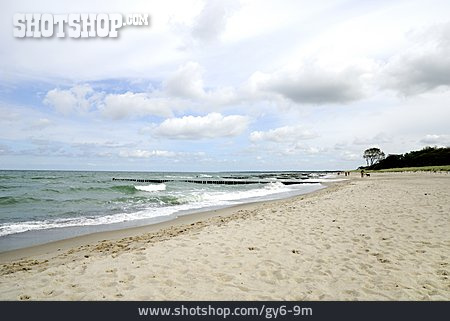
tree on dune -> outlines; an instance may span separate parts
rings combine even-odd
[[[371,166],[376,163],[385,158],[385,155],[383,151],[382,151],[378,148],[369,148],[364,151],[363,158],[366,160],[367,166]]]

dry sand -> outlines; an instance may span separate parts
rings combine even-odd
[[[359,179],[354,172],[350,181],[342,182],[315,193],[286,200],[254,204],[191,218],[192,222],[178,222],[145,232],[142,228],[126,231],[130,236],[117,239],[118,234],[110,234],[113,240],[96,242],[92,238],[81,238],[38,248],[0,254],[0,299],[5,300],[444,300],[450,300],[450,175],[435,173],[402,173],[374,174],[369,178]],[[12,260],[23,255],[30,256],[12,263]],[[95,236],[107,238],[108,234]]]

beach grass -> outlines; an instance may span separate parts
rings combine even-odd
[[[385,169],[377,170],[365,170],[368,172],[419,172],[423,171],[426,172],[428,171],[433,172],[437,172],[450,171],[450,165],[442,165],[438,166],[430,166],[414,167],[394,168]]]

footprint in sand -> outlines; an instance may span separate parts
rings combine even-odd
[[[51,296],[54,292],[53,288],[52,290],[46,290],[42,292],[43,294],[47,296]]]
[[[233,280],[234,278],[234,276],[228,274],[220,273],[218,275],[217,273],[217,278],[222,281],[225,282],[229,282]]]
[[[128,275],[125,276],[125,281],[124,281],[125,283],[133,281],[136,277],[136,276],[128,274]]]
[[[280,270],[274,270],[276,271],[271,271],[272,276],[277,280],[283,280],[287,278]]]
[[[141,255],[135,256],[134,255],[133,260],[138,262],[146,260],[146,256],[143,254]]]

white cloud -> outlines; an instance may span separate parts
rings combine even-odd
[[[306,129],[302,126],[285,126],[281,127],[267,131],[255,131],[250,134],[250,140],[253,142],[265,141],[269,141],[278,143],[291,142],[295,142],[299,140],[311,139],[319,136],[315,133]]]
[[[11,153],[12,152],[8,146],[1,144],[0,145],[0,155],[6,155]]]
[[[90,85],[78,85],[65,90],[54,89],[47,92],[43,102],[48,105],[52,106],[55,110],[64,115],[75,114],[86,115],[95,108],[98,108],[103,116],[113,119],[121,119],[129,117],[137,117],[150,115],[164,117],[170,117],[174,108],[180,105],[180,100],[173,99],[156,94],[126,92],[122,94],[107,94],[100,92],[94,91]]]
[[[427,135],[419,142],[432,145],[445,146],[447,147],[450,146],[450,135],[443,135],[429,134]]]
[[[44,99],[44,103],[53,107],[57,111],[62,114],[67,115],[73,113],[87,113],[91,107],[92,103],[98,98],[96,95],[93,95],[94,92],[90,85],[85,84],[83,85],[77,85],[67,90],[55,89],[48,91]]]
[[[52,121],[46,118],[40,118],[32,123],[31,126],[32,129],[43,129],[51,125],[52,125]]]
[[[248,117],[237,115],[224,116],[218,113],[211,113],[205,116],[185,116],[181,118],[173,118],[167,119],[154,129],[153,134],[158,137],[164,137],[174,139],[200,139],[207,138],[230,137],[239,135],[247,128],[249,121]]]
[[[47,93],[44,103],[52,106],[59,112],[64,114],[68,114],[74,110],[78,103],[76,98],[71,92],[67,90],[63,90],[53,89]]]
[[[192,36],[204,42],[211,42],[218,39],[219,36],[225,31],[228,19],[236,10],[239,6],[236,1],[207,0],[201,12],[196,18],[192,31]]]
[[[125,150],[120,150],[118,155],[123,158],[169,158],[177,161],[180,159],[196,159],[198,160],[203,158],[207,155],[203,152],[178,152],[163,150],[149,150],[141,149],[127,150],[123,149]]]
[[[392,139],[388,134],[384,133],[378,133],[377,135],[370,137],[356,137],[353,142],[356,145],[369,145],[378,144],[389,143],[393,140]]]
[[[151,115],[163,117],[170,117],[172,114],[172,108],[177,105],[177,101],[172,101],[166,98],[160,97],[152,97],[145,93],[139,93],[127,92],[123,94],[109,94],[105,97],[102,105],[100,109],[103,115],[113,119],[119,119],[129,117],[133,117]]]
[[[344,151],[344,152],[340,154],[341,159],[347,161],[352,161],[361,160],[362,158],[362,156],[349,151]]]
[[[236,101],[238,97],[235,88],[229,86],[225,87],[218,87],[206,90],[204,84],[203,73],[204,75],[204,68],[199,63],[190,61],[179,67],[175,73],[168,77],[168,79],[163,82],[164,94],[168,97],[175,97],[189,99],[195,101],[200,105],[207,105],[206,108],[215,108],[215,107],[232,103]]]
[[[17,112],[16,108],[9,106],[4,105],[6,104],[1,104],[0,107],[0,115],[1,113],[0,122],[2,124],[9,123],[13,123],[21,121],[23,116],[22,117],[21,113]]]
[[[77,85],[65,90],[56,88],[48,91],[43,101],[46,104],[51,106],[60,113],[65,115],[74,114],[86,115],[93,110],[99,110],[102,116],[113,120],[146,116],[173,117],[174,111],[184,111],[188,109],[213,110],[219,110],[221,106],[228,105],[237,100],[236,90],[232,87],[218,87],[207,90],[204,89],[203,74],[203,68],[197,62],[189,62],[183,65],[162,83],[162,90],[154,89],[150,92],[136,92],[128,91],[124,93],[106,93],[102,91],[96,91],[89,85]]]
[[[325,149],[296,143],[284,148],[283,145],[279,145],[272,149],[272,152],[276,154],[278,153],[282,153],[284,155],[290,156],[297,155],[301,155],[305,156],[307,155],[311,156],[316,155],[325,151]]]
[[[161,157],[173,157],[177,156],[177,153],[171,151],[161,150],[150,150],[152,151],[138,149],[136,150],[122,150],[118,153],[120,157],[129,158],[142,158]]]
[[[203,80],[202,76],[203,70],[199,64],[195,62],[189,62],[179,68],[176,73],[169,77],[164,83],[165,89],[169,95],[186,98],[201,98],[205,96],[205,92],[203,86]]]

